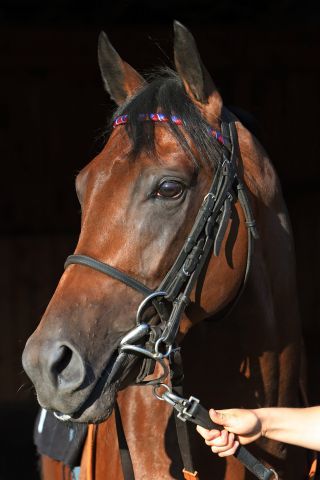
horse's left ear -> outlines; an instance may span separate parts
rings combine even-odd
[[[142,76],[134,69],[130,65],[123,61],[110,42],[106,34],[102,31],[99,36],[98,45],[98,59],[103,81],[105,88],[115,102],[120,106],[126,99],[126,98],[132,95],[143,86],[145,82]]]
[[[201,60],[194,38],[187,28],[183,26],[179,21],[174,21],[174,31],[175,35],[174,42],[174,56],[176,68],[188,94],[201,111],[206,118],[211,123],[215,123],[220,117],[223,104],[222,99],[214,84],[213,80],[204,66]]]

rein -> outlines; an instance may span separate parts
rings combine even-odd
[[[210,254],[219,255],[232,212],[232,203],[238,198],[244,212],[248,234],[248,247],[246,267],[243,283],[235,299],[231,305],[231,310],[235,306],[245,287],[250,269],[254,241],[258,236],[251,208],[244,185],[238,175],[236,161],[238,144],[237,133],[234,121],[222,122],[221,133],[209,128],[209,133],[222,144],[222,154],[210,188],[204,198],[190,233],[187,238],[174,263],[157,289],[152,290],[129,275],[107,264],[86,255],[77,254],[68,256],[64,267],[74,264],[83,265],[112,277],[143,294],[145,298],[139,306],[136,315],[136,326],[123,337],[120,343],[118,355],[107,381],[108,386],[121,370],[129,352],[144,357],[142,368],[137,379],[138,384],[153,385],[153,392],[156,398],[167,402],[174,408],[176,415],[178,440],[185,467],[184,474],[186,479],[198,478],[192,464],[186,421],[190,421],[209,429],[215,428],[221,430],[221,426],[213,424],[207,410],[199,404],[199,400],[194,397],[187,399],[182,397],[182,383],[183,375],[179,350],[176,346],[176,340],[182,316],[190,301],[190,295]],[[267,468],[247,451],[242,445],[234,454],[259,480],[267,480],[278,477],[273,470]],[[172,122],[181,125],[182,121],[179,117],[156,114],[140,114],[139,121]],[[152,326],[142,321],[142,315],[145,309],[152,302],[160,320],[158,325]],[[144,378],[152,372],[157,361],[162,366],[163,372],[157,379],[145,382]],[[114,128],[129,121],[128,115],[122,115],[114,120]],[[164,383],[172,368],[172,388]],[[140,344],[143,339],[147,339],[144,344]],[[163,393],[159,393],[160,386]]]

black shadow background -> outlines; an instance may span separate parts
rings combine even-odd
[[[320,136],[319,132],[320,40],[320,7],[318,2],[290,0],[259,2],[251,0],[202,0],[153,2],[128,0],[118,2],[55,0],[9,0],[0,2],[0,98],[1,218],[0,225],[1,281],[0,417],[2,444],[0,455],[0,480],[37,478],[36,459],[32,444],[32,428],[36,407],[35,394],[22,372],[20,357],[25,341],[35,328],[61,274],[65,257],[73,250],[79,229],[79,208],[74,190],[74,176],[101,148],[103,127],[113,107],[103,90],[96,59],[97,36],[101,28],[105,29],[122,57],[142,72],[155,65],[166,64],[172,59],[172,19],[177,18],[188,26],[196,38],[203,60],[223,95],[226,104],[236,105],[251,112],[261,125],[265,145],[279,173],[292,220],[296,242],[300,303],[310,369],[310,397],[312,404],[320,401],[318,382],[320,376],[319,347],[319,247],[320,227],[319,210]]]

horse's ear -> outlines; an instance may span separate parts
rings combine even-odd
[[[174,56],[176,68],[188,94],[194,102],[200,109],[209,122],[215,122],[220,117],[222,106],[222,100],[220,95],[216,88],[212,79],[202,62],[194,38],[187,28],[183,26],[179,21],[174,21]]]
[[[98,45],[98,60],[105,88],[115,102],[120,105],[125,101],[127,97],[133,95],[137,90],[143,86],[145,82],[142,76],[128,64],[123,61],[111,44],[106,34],[102,31],[99,36]]]

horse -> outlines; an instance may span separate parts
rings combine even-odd
[[[38,327],[28,340],[23,353],[23,367],[35,386],[40,405],[64,421],[90,424],[82,455],[80,479],[108,479],[119,480],[126,477],[121,464],[121,440],[114,408],[117,401],[123,437],[130,453],[134,478],[140,480],[195,478],[181,474],[182,464],[173,423],[172,406],[155,398],[150,386],[139,386],[143,381],[150,385],[156,377],[169,388],[167,363],[181,348],[184,365],[183,391],[198,396],[205,405],[217,408],[277,406],[299,406],[301,402],[301,337],[295,274],[294,247],[290,224],[278,177],[268,156],[258,140],[226,106],[212,78],[203,64],[193,36],[185,26],[174,22],[174,59],[176,70],[162,69],[147,80],[119,56],[104,32],[99,36],[98,57],[105,89],[118,106],[113,116],[111,132],[103,149],[76,177],[76,190],[82,211],[80,236],[74,253],[67,261],[64,273]],[[307,457],[305,450],[263,439],[248,449],[277,470],[280,479],[306,479]],[[243,480],[253,478],[235,458],[222,459],[213,455],[192,428],[189,433],[192,455],[201,479]],[[59,462],[42,457],[43,480],[71,478],[70,470],[63,468],[63,478]],[[232,149],[233,167],[228,155]]]

